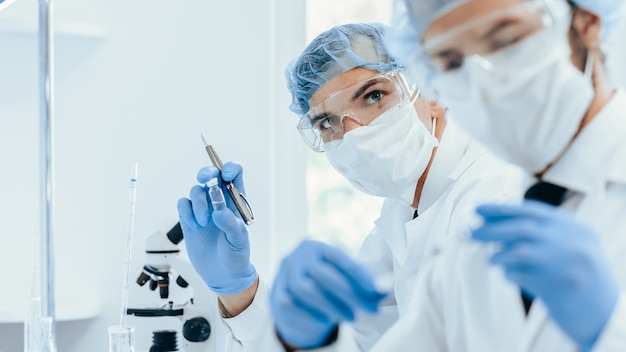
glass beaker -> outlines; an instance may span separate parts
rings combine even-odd
[[[108,327],[109,341],[109,352],[134,352],[135,350],[134,327],[127,326],[123,325],[116,325]]]

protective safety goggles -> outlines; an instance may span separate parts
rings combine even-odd
[[[367,125],[383,113],[397,106],[401,103],[410,101],[416,89],[411,89],[402,75],[398,70],[379,74],[355,83],[331,94],[301,117],[297,127],[300,134],[306,144],[316,152],[323,152],[323,145],[328,142],[342,139],[346,131],[344,122],[346,118],[361,126]]]
[[[412,68],[412,77],[420,87],[426,90],[431,89],[430,82],[434,74],[453,71],[461,68],[470,60],[488,71],[493,67],[488,58],[489,55],[513,45],[546,27],[551,25],[571,14],[570,7],[566,0],[526,0],[514,5],[508,5],[495,9],[484,15],[460,24],[431,38],[426,38],[415,54],[415,64]],[[435,98],[429,94],[425,94],[429,98]]]

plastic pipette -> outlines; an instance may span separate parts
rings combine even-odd
[[[120,326],[124,326],[125,324],[126,313],[128,304],[129,276],[130,266],[132,251],[132,239],[134,230],[134,226],[136,202],[136,187],[138,172],[138,163],[135,163],[134,167],[133,174],[130,180],[130,199],[128,227],[125,251],[125,262],[122,280],[122,293],[120,317]]]

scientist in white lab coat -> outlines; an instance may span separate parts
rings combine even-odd
[[[387,198],[375,227],[364,242],[357,262],[336,248],[314,241],[305,241],[282,264],[272,292],[272,304],[276,325],[271,320],[268,290],[251,263],[247,228],[239,218],[230,202],[227,209],[212,210],[205,186],[196,185],[191,188],[190,197],[179,199],[178,208],[188,253],[195,268],[210,288],[218,294],[220,311],[230,334],[233,348],[254,351],[283,351],[284,346],[315,347],[334,341],[340,322],[351,320],[359,310],[379,310],[375,315],[360,314],[350,335],[342,328],[338,335],[352,336],[360,349],[367,350],[397,318],[409,309],[407,305],[420,265],[436,253],[442,242],[457,241],[466,231],[476,205],[486,201],[497,201],[515,197],[520,190],[521,174],[518,169],[497,159],[446,120],[442,108],[421,98],[404,77],[402,65],[388,55],[382,43],[385,27],[379,24],[352,24],[335,27],[317,37],[286,70],[288,86],[293,96],[292,110],[300,116],[299,130],[305,142],[316,151],[324,151],[334,167],[358,188],[369,194]],[[224,165],[222,177],[244,190],[240,164],[230,162]],[[374,277],[393,277],[393,292],[387,295],[379,293],[374,286]],[[213,166],[199,170],[198,181],[202,184],[219,173]],[[298,300],[312,300],[311,306]]]
[[[298,128],[306,144],[316,151],[325,152],[331,164],[355,186],[366,193],[386,198],[380,217],[361,248],[358,262],[334,247],[316,241],[305,241],[282,262],[271,296],[272,321],[268,291],[249,260],[250,250],[246,226],[233,213],[231,203],[227,209],[213,210],[207,198],[206,188],[197,184],[191,188],[190,197],[181,199],[178,207],[186,244],[192,263],[210,288],[218,294],[221,313],[231,335],[231,348],[253,351],[276,351],[298,347],[311,348],[331,343],[347,329],[337,329],[341,322],[357,318],[350,335],[360,350],[367,350],[406,309],[421,264],[436,254],[442,242],[458,241],[467,230],[476,205],[486,201],[500,201],[517,196],[521,186],[521,172],[493,156],[446,120],[442,108],[419,97],[419,93],[405,79],[402,65],[389,55],[381,43],[385,27],[379,24],[349,24],[333,28],[319,35],[286,69],[288,87],[294,99],[290,108],[300,116]],[[243,189],[241,165],[226,162],[221,176],[226,180],[233,180],[239,189]],[[393,279],[393,293],[381,294],[374,285],[374,276]],[[202,184],[218,173],[214,167],[200,169],[197,180]],[[362,310],[379,312],[373,315],[361,314]]]
[[[350,337],[362,351],[368,349],[397,318],[409,309],[407,301],[411,295],[420,265],[434,256],[443,242],[459,240],[467,231],[475,206],[486,201],[501,201],[520,195],[522,178],[520,170],[496,158],[446,120],[443,108],[420,97],[419,91],[406,81],[401,64],[388,54],[382,44],[385,27],[380,24],[349,24],[333,28],[319,35],[286,70],[288,87],[293,97],[291,108],[300,118],[298,128],[305,143],[315,151],[324,152],[332,165],[355,186],[366,193],[386,198],[380,217],[361,248],[358,262],[338,249],[316,241],[306,240],[282,262],[271,295],[271,308],[276,321],[272,323],[268,293],[249,259],[250,248],[246,226],[233,213],[231,203],[227,209],[213,210],[205,187],[198,185],[191,187],[190,197],[180,199],[178,207],[188,253],[194,266],[210,288],[218,294],[220,310],[231,336],[232,348],[254,351],[276,351],[298,347],[311,348],[334,342],[338,335]],[[243,190],[242,166],[231,162],[224,165],[222,177]],[[392,293],[380,293],[374,283],[374,276],[393,279]],[[197,180],[202,184],[218,174],[214,166],[200,169]],[[338,330],[340,322],[352,320],[358,315],[350,334]],[[378,314],[360,314],[363,309]]]
[[[460,126],[503,158],[519,165],[538,179],[525,195],[528,200],[518,205],[484,205],[476,209],[485,222],[472,232],[473,243],[449,248],[423,272],[410,309],[377,346],[378,351],[397,350],[409,345],[425,351],[586,351],[611,352],[626,351],[626,172],[626,94],[609,83],[604,65],[605,41],[615,23],[624,16],[625,3],[617,0],[536,0],[406,0],[408,16],[400,17],[388,43],[390,50],[422,70],[419,77],[428,78]],[[493,302],[494,297],[486,293],[501,285],[494,270],[504,272],[512,291]],[[467,279],[485,270],[481,277],[495,278],[472,290],[459,290]],[[456,280],[441,280],[446,275],[454,275]]]

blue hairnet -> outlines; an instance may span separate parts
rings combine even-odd
[[[428,76],[432,73],[428,67],[420,59],[421,41],[423,33],[426,29],[435,19],[469,0],[394,0],[393,21],[393,25],[385,34],[384,42],[390,54],[406,64],[409,68],[409,74],[411,79],[423,89],[426,88],[426,84],[420,80],[428,81]]]
[[[389,55],[383,44],[383,37],[386,27],[378,22],[369,24],[348,24],[336,26],[316,37],[304,50],[301,55],[292,61],[285,71],[288,89],[292,95],[292,102],[289,109],[299,115],[303,115],[310,109],[309,100],[319,88],[332,79],[354,68],[361,67],[376,70],[380,72],[386,72],[403,66]]]
[[[404,12],[408,22],[406,24],[412,25],[415,33],[420,40],[427,27],[437,18],[470,0],[396,0],[396,14],[401,17]]]

